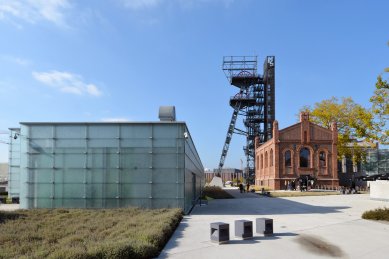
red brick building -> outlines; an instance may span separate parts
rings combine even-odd
[[[309,175],[317,179],[315,185],[325,185],[334,187],[338,187],[337,160],[337,132],[336,123],[331,124],[331,129],[327,129],[310,122],[308,113],[300,113],[300,122],[281,130],[278,129],[278,122],[274,120],[273,127],[273,138],[269,140],[261,145],[256,144],[255,155],[256,153],[255,178],[255,184],[268,187],[275,190],[284,189],[292,181],[301,176]]]

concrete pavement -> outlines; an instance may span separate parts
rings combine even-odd
[[[389,258],[389,224],[361,219],[361,215],[364,211],[381,207],[389,207],[389,202],[369,200],[369,195],[340,195],[318,196],[286,198],[272,198],[253,196],[249,194],[242,194],[242,198],[218,200],[212,200],[205,206],[196,206],[190,215],[186,215],[158,258],[277,258]],[[210,241],[210,223],[220,221],[230,223],[230,243],[219,245]],[[240,219],[253,220],[254,239],[242,240],[234,237],[234,221]],[[274,225],[274,236],[264,237],[255,233],[255,220],[259,217],[268,217],[273,219]],[[241,193],[237,193],[238,198]]]

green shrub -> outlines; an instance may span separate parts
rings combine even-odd
[[[362,218],[365,219],[378,220],[382,220],[389,221],[389,208],[378,208],[378,209],[367,211],[362,214]]]
[[[216,199],[227,199],[234,198],[234,197],[222,189],[222,188],[214,186],[205,186],[203,190],[203,194],[202,198],[205,199],[209,198]]]
[[[133,208],[124,209],[99,209],[94,210],[88,209],[50,209],[21,210],[14,212],[0,212],[0,258],[132,258],[152,258],[157,256],[172,234],[182,218],[182,211],[178,209],[160,209],[156,210]]]

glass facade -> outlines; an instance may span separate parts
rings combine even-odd
[[[366,163],[362,163],[362,171],[367,175],[382,174],[389,173],[389,149],[369,149],[368,151],[367,149]]]
[[[10,198],[15,198],[19,197],[20,189],[20,129],[18,128],[12,128],[10,129],[10,133],[9,140],[10,138],[9,153],[9,166],[8,185],[9,189],[8,193]]]
[[[21,172],[20,181],[20,202],[21,208],[56,208],[60,207],[75,208],[112,208],[132,206],[151,208],[178,207],[188,212],[200,195],[201,188],[204,183],[204,170],[200,159],[185,123],[181,122],[151,122],[149,123],[21,123],[20,144],[20,168]]]

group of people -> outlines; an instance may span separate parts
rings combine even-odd
[[[250,191],[249,187],[250,189],[250,185],[247,181],[246,185],[246,189],[245,189],[243,184],[241,183],[240,182],[239,187],[240,193],[248,192]]]

